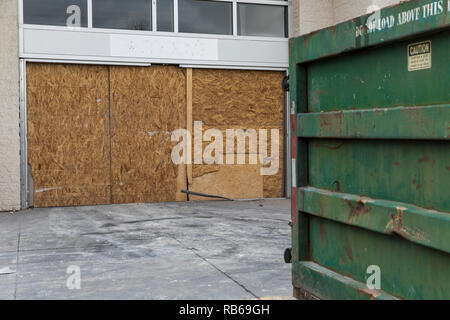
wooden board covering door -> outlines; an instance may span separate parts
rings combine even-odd
[[[168,66],[136,67],[116,67],[83,65],[27,63],[27,92],[28,160],[34,187],[31,191],[34,199],[33,207],[93,205],[119,203],[181,201],[187,198],[178,191],[186,189],[185,166],[176,167],[171,161],[171,131],[185,127],[185,75],[182,69]]]
[[[112,199],[112,203],[135,203],[181,201],[186,200],[186,196],[179,193],[182,189],[186,189],[186,178],[183,179],[185,167],[173,164],[171,157],[171,152],[176,143],[171,143],[171,135],[174,130],[186,128],[185,70],[174,66],[153,66],[148,68],[112,66],[110,79],[111,91],[111,119]]]
[[[140,67],[61,64],[27,63],[27,94],[28,158],[33,188],[34,207],[43,207],[181,201],[186,201],[187,197],[181,193],[182,189],[237,198],[283,197],[283,93],[280,87],[283,72],[193,69],[184,69],[174,66],[162,66]],[[270,129],[280,129],[280,168],[275,176],[260,176],[261,163],[254,165],[204,165],[178,166],[172,163],[171,152],[176,143],[170,141],[173,130],[193,127],[193,121],[202,121],[204,130],[215,128],[225,133],[226,129],[267,129],[270,133]],[[203,198],[189,197],[194,200]]]
[[[27,99],[28,161],[35,190],[30,190],[34,195],[34,207],[74,206],[85,205],[108,204],[111,198],[110,173],[109,113],[108,68],[103,66],[92,66],[27,63]]]
[[[189,188],[190,190],[202,193],[208,193],[235,199],[278,198],[284,196],[283,179],[283,167],[284,103],[281,82],[285,72],[273,71],[220,70],[211,69],[194,69],[192,76],[192,121],[202,121],[203,130],[214,129],[220,130],[225,138],[227,129],[253,129],[257,131],[263,129],[267,130],[269,155],[271,147],[271,130],[276,129],[279,133],[279,169],[275,175],[267,176],[262,176],[260,171],[262,164],[258,156],[258,164],[250,165],[248,159],[250,149],[246,146],[246,165],[193,165]],[[194,200],[205,200],[205,198],[190,197]],[[207,146],[210,142],[205,142],[203,148]]]

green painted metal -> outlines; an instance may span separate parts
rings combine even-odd
[[[297,189],[293,202],[295,208],[292,237],[293,257],[293,285],[321,298],[342,299],[450,299],[450,192],[450,22],[448,18],[450,0],[416,0],[382,10],[378,15],[367,15],[290,41],[290,93],[296,120],[293,129],[296,164],[295,185]],[[409,46],[424,41],[431,43],[431,64],[424,64],[421,70],[408,68]],[[378,266],[381,271],[381,290],[369,290],[367,284],[369,266]],[[385,28],[371,29],[366,25],[373,26],[377,19],[385,22]]]
[[[450,214],[433,210],[429,210],[410,204],[384,200],[378,200],[354,195],[334,192],[310,187],[298,189],[297,207],[302,212],[349,225],[388,235],[397,235],[409,241],[445,252],[450,254],[450,242],[448,238],[450,234]]]
[[[450,56],[450,32],[440,33],[424,36],[417,39],[403,41],[379,48],[374,48],[363,51],[336,57],[332,59],[320,60],[311,62],[308,67],[308,112],[322,112],[377,108],[394,108],[400,106],[421,106],[445,104],[450,100],[450,94],[448,82],[448,60]],[[407,45],[422,41],[431,40],[433,52],[433,65],[431,69],[407,73]]]
[[[380,19],[390,19],[391,16],[395,19],[394,24],[386,24],[385,28],[375,29],[377,28],[368,29],[367,24],[368,20],[375,16],[370,14],[348,21],[344,23],[321,30],[299,38],[291,39],[291,45],[296,47],[296,55],[290,57],[298,63],[302,63],[328,57],[334,55],[395,41],[406,38],[412,38],[430,31],[435,30],[444,29],[450,25],[450,20],[448,17],[449,7],[449,0],[443,0],[436,1],[426,0],[421,0],[419,1],[410,1],[405,3],[381,10],[380,15]],[[417,10],[418,7],[420,11],[417,20],[404,23],[398,16],[413,10]],[[439,6],[435,14],[431,14],[430,11],[424,10],[423,7],[436,2]]]
[[[317,137],[326,138],[332,138],[351,139],[355,138],[364,139],[402,139],[445,140],[450,138],[450,105],[441,105],[437,106],[411,107],[403,107],[380,109],[358,110],[349,110],[337,112],[299,114],[297,117],[297,136],[303,138],[313,138]],[[441,119],[445,119],[445,121],[438,121]]]
[[[447,212],[450,212],[450,150],[448,141],[380,140],[365,140],[349,139],[345,140],[331,139],[310,139],[309,144],[309,185],[317,188],[380,199],[413,204],[424,208]]]
[[[294,284],[312,294],[318,296],[326,297],[328,299],[339,299],[368,300],[398,300],[396,297],[392,296],[381,290],[370,290],[361,282],[356,281],[351,278],[339,274],[312,262],[297,262],[299,261],[293,263],[294,269],[298,272],[294,278]]]

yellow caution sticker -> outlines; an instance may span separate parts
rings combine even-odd
[[[432,68],[432,41],[423,41],[425,42],[415,43],[408,46],[408,71],[412,72],[413,71],[423,70]]]

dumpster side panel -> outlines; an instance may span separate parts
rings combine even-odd
[[[390,236],[364,230],[313,216],[310,227],[312,260],[320,265],[339,272],[365,284],[368,278],[367,268],[373,265],[379,266],[381,273],[381,289],[395,296],[406,299],[439,299],[447,296],[450,291],[450,283],[448,279],[448,268],[450,264],[450,254],[414,244],[397,236]]]
[[[424,208],[445,211],[450,215],[450,199],[448,186],[450,179],[450,149],[448,143],[444,141],[419,141],[351,140],[337,140],[321,139],[311,141],[309,145],[309,168],[310,184],[315,187],[332,191],[355,194],[372,198],[389,200],[407,203],[413,203]]]
[[[293,148],[296,188],[293,203],[293,286],[317,297],[327,299],[450,299],[450,158],[450,40],[449,1],[434,1],[416,0],[382,10],[377,17],[368,15],[291,41],[291,99],[295,113]],[[369,25],[375,26],[378,18],[388,23],[386,27],[370,31]],[[373,286],[373,276],[380,278],[381,286]],[[415,14],[415,18],[407,22],[408,15]]]
[[[308,89],[309,112],[316,112],[357,109],[380,108],[390,108],[398,106],[416,106],[432,104],[441,104],[450,100],[450,93],[448,79],[450,67],[447,60],[450,56],[450,32],[405,41],[389,46],[359,51],[342,56],[314,62],[308,68]],[[408,74],[408,54],[407,49],[408,45],[423,41],[431,41],[433,53],[432,60],[432,68]]]

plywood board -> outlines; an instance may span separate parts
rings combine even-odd
[[[182,128],[192,129],[193,121],[202,120],[205,130],[212,128],[221,130],[225,136],[225,129],[265,129],[280,128],[280,155],[282,155],[283,97],[280,84],[283,73],[277,72],[215,70],[186,70],[171,66],[133,67],[112,67],[54,64],[28,64],[27,75],[28,150],[31,173],[35,186],[34,195],[36,207],[144,202],[186,201],[186,196],[180,191],[187,188],[187,179],[191,181],[190,190],[238,198],[280,197],[283,193],[282,156],[278,175],[263,178],[260,174],[261,162],[256,165],[208,166],[204,165],[178,166],[172,163],[171,152],[176,143],[170,141],[172,131]],[[245,150],[247,164],[250,150]]]
[[[256,165],[236,165],[234,166],[222,166],[216,167],[217,170],[204,173],[194,178],[193,183],[190,187],[191,191],[221,196],[233,199],[256,199],[263,198],[263,178],[260,174],[260,166]],[[190,196],[190,200],[210,200],[212,199],[194,196]]]
[[[110,77],[111,102],[112,180],[112,203],[161,202],[184,200],[180,195],[180,188],[183,184],[183,178],[178,175],[185,175],[184,170],[172,163],[171,152],[176,143],[171,142],[171,135],[174,130],[186,127],[186,76],[184,70],[173,66],[128,67],[112,66]]]
[[[34,207],[66,206],[110,203],[109,131],[108,110],[108,67],[91,66],[27,63],[27,74],[28,160],[34,185]]]
[[[193,96],[192,88],[193,82],[193,72],[192,68],[188,68],[187,70],[186,68],[186,105],[186,123],[188,132],[193,133],[193,109],[192,111],[193,105],[193,100],[192,102]],[[189,162],[191,161],[186,161],[187,165],[187,176],[188,184],[192,183],[193,176],[192,175],[192,163]]]
[[[283,196],[283,124],[283,92],[281,88],[282,72],[224,70],[193,69],[193,121],[202,121],[204,131],[211,129],[217,129],[221,131],[224,138],[224,146],[223,155],[226,151],[226,129],[255,129],[258,133],[260,129],[266,129],[268,133],[268,148],[270,156],[271,144],[270,129],[278,129],[280,134],[279,149],[280,160],[278,173],[273,176],[261,176],[260,171],[262,164],[258,156],[258,165],[248,165],[250,152],[248,145],[245,150],[247,166],[234,165],[223,166],[215,165],[193,165],[193,181],[189,188],[193,191],[211,193],[212,189],[208,189],[207,182],[212,186],[221,186],[222,189],[217,189],[219,195],[229,194],[236,198],[267,198]],[[203,151],[207,145],[211,142],[203,142]],[[245,182],[238,186],[241,181],[245,177]],[[235,154],[239,153],[235,144]],[[258,187],[261,182],[262,190]],[[254,175],[258,171],[258,176]]]
[[[261,71],[229,70],[193,69],[193,120],[201,120],[207,126],[213,127],[224,126],[241,126],[253,128],[257,128],[270,126],[283,127],[283,94],[281,83],[283,76],[283,72]]]

